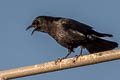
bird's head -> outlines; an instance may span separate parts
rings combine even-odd
[[[45,18],[45,17],[40,16],[36,18],[34,19],[36,20],[33,20],[32,24],[25,29],[27,30],[31,28],[35,28],[34,29],[31,34],[32,35],[35,31],[46,32],[48,31],[48,27],[47,22]]]

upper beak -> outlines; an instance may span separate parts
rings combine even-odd
[[[26,31],[34,26],[31,25],[27,27],[26,30]]]

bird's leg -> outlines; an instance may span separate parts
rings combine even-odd
[[[76,58],[77,60],[79,56],[82,56],[83,47],[81,45],[80,50],[80,54],[75,56]]]
[[[82,55],[83,47],[81,47],[80,54],[81,57]]]
[[[65,59],[70,55],[73,50],[72,49],[68,49],[68,52],[66,56],[60,59],[60,61],[63,59]]]
[[[72,52],[74,52],[73,49],[68,49],[68,52],[66,56],[62,58],[58,58],[55,62],[55,63],[59,61],[61,62],[62,60],[67,58],[71,53]]]
[[[65,59],[70,55],[72,51],[74,52],[72,49],[68,49],[68,54],[64,57],[62,58]]]

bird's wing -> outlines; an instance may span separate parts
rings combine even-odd
[[[85,35],[89,34],[90,31],[94,31],[91,29],[93,28],[87,25],[76,21],[71,19],[68,19],[63,22],[65,23],[62,23],[63,26],[65,30],[71,30],[76,31],[83,34],[87,34]]]
[[[81,23],[71,19],[66,19],[63,24],[62,24],[65,30],[69,30],[76,31],[78,33],[82,34],[86,36],[89,36],[90,38],[94,36],[95,37],[112,37],[113,35],[112,34],[108,34],[102,33],[97,32],[94,30],[93,29],[91,26]]]

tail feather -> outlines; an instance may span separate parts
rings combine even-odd
[[[113,37],[113,35],[111,34],[103,34],[103,37]]]
[[[118,47],[118,43],[106,40],[98,38],[97,38],[90,43],[85,46],[86,49],[91,53],[101,52],[104,51],[111,50],[117,47]]]

